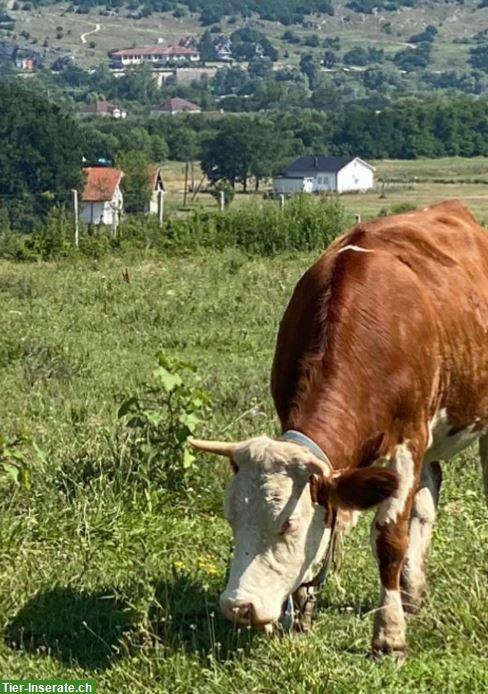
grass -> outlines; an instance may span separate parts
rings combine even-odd
[[[401,668],[388,658],[376,663],[367,658],[377,594],[377,577],[368,545],[368,516],[348,539],[342,575],[330,579],[322,598],[319,618],[311,635],[268,639],[226,625],[217,610],[217,596],[224,584],[230,548],[229,532],[221,512],[227,470],[216,460],[200,459],[185,497],[175,497],[151,479],[144,488],[125,479],[123,440],[115,436],[117,408],[127,395],[139,392],[154,370],[157,349],[195,363],[214,402],[211,414],[198,433],[236,438],[277,430],[268,388],[269,372],[277,326],[294,284],[315,256],[307,253],[284,254],[271,259],[251,258],[235,250],[163,259],[111,259],[101,262],[22,265],[0,263],[1,316],[0,373],[4,396],[0,402],[2,433],[9,436],[26,427],[37,445],[30,452],[31,487],[14,493],[6,480],[0,481],[0,669],[4,677],[76,677],[86,673],[98,681],[98,692],[304,692],[430,692],[441,687],[445,692],[488,691],[488,668],[484,652],[488,636],[488,591],[486,579],[488,526],[475,451],[470,451],[445,465],[445,480],[429,569],[429,596],[423,613],[409,623],[410,657]],[[121,278],[127,267],[130,284]]]

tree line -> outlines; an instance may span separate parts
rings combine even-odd
[[[356,155],[366,159],[456,156],[488,156],[488,100],[467,98],[422,100],[415,98],[405,99],[383,109],[352,107],[338,114],[328,114],[310,109],[278,110],[257,114],[210,116],[203,114],[176,117],[142,118],[126,121],[97,119],[87,122],[77,122],[60,107],[16,84],[0,83],[0,135],[4,144],[0,152],[0,209],[16,228],[28,229],[55,204],[69,202],[71,188],[82,188],[82,160],[87,165],[95,165],[102,160],[121,166],[129,173],[126,185],[132,180],[135,190],[144,179],[139,172],[151,163],[163,163],[166,159],[200,162],[210,184],[259,188],[261,182],[276,174],[295,157],[307,153],[339,155]],[[137,211],[137,197],[134,193],[133,209]]]

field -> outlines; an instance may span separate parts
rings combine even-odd
[[[364,219],[369,219],[377,216],[385,210],[390,210],[396,206],[406,204],[420,208],[450,198],[460,198],[469,208],[480,222],[488,221],[488,157],[467,158],[453,157],[434,159],[402,160],[384,160],[371,162],[376,168],[376,188],[363,194],[349,194],[341,196],[341,201],[352,219],[358,214]],[[181,210],[183,199],[185,165],[177,162],[166,162],[162,168],[163,174],[168,192],[167,201],[169,210]],[[210,195],[199,193],[191,204],[191,194],[188,199],[190,207],[214,209],[218,206],[216,202]],[[247,204],[263,204],[262,195],[244,194],[238,191],[232,206]],[[195,181],[199,183],[201,172],[195,167]],[[271,188],[271,181],[263,186],[263,191]]]
[[[331,578],[323,594],[319,618],[311,635],[267,638],[225,624],[217,609],[218,594],[224,584],[230,549],[230,535],[222,516],[223,489],[229,473],[220,461],[202,458],[188,470],[185,490],[171,494],[158,475],[157,461],[148,467],[127,453],[128,440],[116,413],[126,397],[143,392],[157,365],[156,351],[194,363],[213,404],[198,427],[198,434],[240,438],[266,431],[272,435],[277,426],[267,387],[277,324],[295,283],[314,256],[296,252],[265,260],[232,250],[156,260],[148,257],[27,265],[0,263],[0,291],[3,309],[0,319],[1,433],[9,440],[24,428],[33,441],[24,446],[31,483],[16,489],[0,476],[0,669],[3,677],[75,677],[87,674],[98,681],[98,692],[222,692],[403,692],[488,692],[488,601],[487,568],[488,514],[482,497],[476,451],[469,451],[445,466],[445,479],[429,568],[430,588],[424,611],[409,623],[410,657],[402,667],[388,658],[376,663],[367,657],[378,590],[368,539],[368,516],[347,540],[343,572]]]

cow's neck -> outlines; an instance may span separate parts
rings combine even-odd
[[[287,429],[296,429],[312,439],[326,454],[334,468],[352,467],[366,463],[368,458],[374,458],[381,444],[381,436],[375,428],[376,420],[373,423],[367,415],[365,398],[361,397],[362,388],[358,387],[353,390],[344,383],[324,384],[320,388],[315,387],[307,393],[303,393],[295,400],[283,425]]]

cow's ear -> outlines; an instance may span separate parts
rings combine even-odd
[[[398,475],[393,471],[385,468],[371,467],[342,471],[330,480],[329,500],[332,505],[338,508],[357,510],[364,510],[375,506],[391,496],[397,491],[399,482]]]

